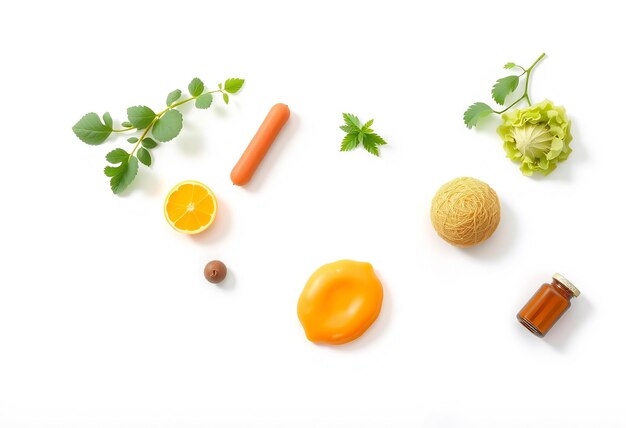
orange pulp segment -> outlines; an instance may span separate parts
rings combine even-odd
[[[176,185],[168,194],[165,200],[164,209],[165,216],[169,224],[176,230],[182,233],[189,234],[197,234],[207,229],[213,223],[217,210],[217,201],[214,194],[209,187],[197,181],[185,181]]]

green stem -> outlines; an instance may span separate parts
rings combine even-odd
[[[134,127],[128,127],[130,128],[118,129],[119,130],[113,129],[112,132],[125,132],[130,131],[136,128]]]
[[[209,91],[199,95],[182,100],[169,106],[155,115],[155,116],[151,123],[147,126],[142,134],[138,140],[135,144],[129,156],[129,160],[132,157],[143,141],[148,133],[154,125],[158,119],[159,119],[168,111],[174,108],[196,99],[200,96],[206,93],[224,92],[219,89],[217,90]],[[134,129],[134,128],[129,128],[127,130]]]
[[[523,95],[506,108],[500,111],[493,111],[497,114],[501,114],[507,111],[524,99],[526,100],[529,106],[533,105],[529,96],[529,85],[530,81],[531,73],[534,68],[540,61],[540,60],[544,58],[546,54],[542,53],[532,64],[531,66],[524,70],[524,72],[520,76],[526,75],[526,79],[525,84],[524,91]]]

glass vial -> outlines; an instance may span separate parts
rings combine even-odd
[[[575,286],[564,277],[558,273],[553,275],[551,284],[544,283],[520,311],[517,315],[518,321],[534,334],[542,338],[549,331],[556,322],[567,310],[571,305],[570,301],[572,297],[578,297],[581,293]]]

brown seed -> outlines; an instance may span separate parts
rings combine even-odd
[[[216,260],[208,262],[204,269],[204,275],[207,280],[212,283],[216,284],[222,282],[226,276],[227,272],[227,269],[223,262]]]

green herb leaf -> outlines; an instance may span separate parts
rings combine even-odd
[[[121,123],[121,126],[126,128],[130,128],[134,126],[130,123],[131,122],[125,121]]]
[[[142,163],[147,166],[150,166],[152,162],[152,159],[150,154],[149,151],[142,147],[138,150],[137,155],[138,160]]]
[[[222,88],[222,83],[219,83],[218,86],[218,87],[221,92]]]
[[[131,184],[135,177],[137,173],[138,169],[138,163],[137,158],[133,156],[128,161],[121,164],[116,171],[115,175],[111,176],[110,185],[112,190],[114,194],[118,194],[122,192]]]
[[[515,63],[511,62],[509,62],[505,64],[503,68],[506,69],[511,69],[517,67],[518,67]]]
[[[367,138],[365,140],[364,138],[362,143],[364,148],[370,153],[376,156],[380,156],[379,152],[378,147],[374,141],[374,140]],[[371,135],[370,133],[368,136]]]
[[[152,134],[155,140],[162,142],[170,141],[178,135],[183,126],[183,121],[182,114],[177,110],[173,109],[168,111],[159,119],[154,123],[152,130]]]
[[[485,117],[494,112],[492,108],[486,104],[481,102],[477,102],[472,105],[465,111],[464,116],[464,122],[468,128],[475,127],[477,123],[481,118]]]
[[[382,137],[377,134],[374,133],[364,134],[364,145],[367,140],[373,144],[378,145],[387,145],[387,143]]]
[[[106,159],[109,163],[114,164],[122,163],[127,161],[130,155],[124,150],[120,148],[118,148],[111,151],[106,155]]]
[[[373,125],[374,119],[371,119],[363,125],[362,130],[363,132],[368,133],[372,133],[373,131],[370,127]]]
[[[177,89],[168,94],[166,101],[166,106],[170,106],[181,97],[182,93],[181,90]]]
[[[123,165],[119,165],[121,166],[106,166],[104,169],[104,174],[108,177],[112,177],[120,173],[121,169],[122,169]]]
[[[242,87],[245,81],[244,79],[236,78],[230,78],[225,81],[224,86],[224,90],[230,94],[234,94],[238,92]]]
[[[351,131],[349,132],[356,132],[360,131],[361,127],[361,124],[358,118],[354,115],[346,113],[343,113],[343,118],[346,125],[346,126],[350,127]]]
[[[152,138],[147,137],[142,140],[142,144],[144,148],[151,149],[157,147],[157,142],[152,139]]]
[[[498,104],[503,105],[507,96],[516,89],[519,83],[519,76],[512,75],[499,79],[494,85],[492,89],[492,97]]]
[[[200,109],[207,109],[211,106],[213,98],[212,94],[210,93],[206,93],[201,95],[195,100],[195,106]]]
[[[128,119],[131,124],[139,130],[148,127],[152,122],[156,116],[153,110],[148,107],[144,106],[134,106],[128,108],[127,111]]]
[[[112,128],[101,122],[99,116],[95,113],[91,112],[83,116],[72,128],[73,131],[80,140],[87,144],[94,145],[98,145],[104,142],[108,138],[112,131]]]
[[[136,143],[138,140],[138,138],[136,137],[131,137],[127,139],[128,142],[132,144]]]
[[[226,105],[227,104],[229,103],[229,97],[227,93],[223,93],[223,99]]]
[[[105,126],[112,129],[113,125],[113,122],[111,116],[109,112],[105,112],[103,116],[103,119]]]
[[[340,150],[343,151],[349,151],[355,149],[360,144],[370,153],[378,156],[380,155],[378,146],[388,144],[385,140],[377,134],[376,135],[371,127],[375,121],[372,119],[368,121],[362,126],[360,120],[354,115],[346,113],[343,113],[343,117],[345,125],[340,126],[340,129],[347,133],[342,142]]]
[[[194,78],[190,83],[188,86],[189,93],[194,97],[196,97],[200,95],[204,90],[204,85],[202,81],[198,78]]]
[[[346,125],[342,125],[341,127],[340,125],[340,129],[347,133],[349,133],[353,132],[353,128],[350,126]]]
[[[359,142],[357,134],[347,134],[342,141],[340,151],[348,151],[353,150],[358,146]]]

